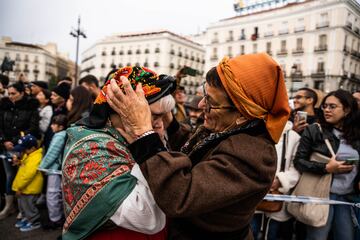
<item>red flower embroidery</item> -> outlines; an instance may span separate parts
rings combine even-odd
[[[64,198],[68,205],[72,206],[72,205],[74,202],[74,197],[69,187],[64,187]]]
[[[103,166],[97,163],[98,162],[91,161],[86,164],[80,174],[80,178],[84,184],[87,184],[93,182],[94,180],[98,180],[99,176],[103,175],[101,174],[106,171],[106,168]]]
[[[99,149],[99,145],[95,142],[90,142],[89,146],[90,145],[91,156],[92,155],[94,155],[98,153]]]
[[[127,159],[128,159],[128,155],[127,152],[116,147],[115,143],[114,141],[110,141],[106,144],[106,148],[110,156],[122,156]]]

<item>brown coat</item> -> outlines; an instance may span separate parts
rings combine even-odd
[[[140,165],[143,173],[158,204],[168,217],[172,218],[170,225],[170,239],[176,239],[203,239],[209,239],[209,236],[216,236],[215,239],[253,239],[249,227],[250,221],[257,205],[269,190],[276,170],[276,154],[274,145],[269,139],[263,126],[257,126],[238,132],[212,139],[202,146],[196,145],[197,149],[188,154],[162,151],[151,157]],[[226,233],[239,231],[243,233],[242,237],[225,237]]]

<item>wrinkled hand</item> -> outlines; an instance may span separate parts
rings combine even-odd
[[[298,133],[303,131],[308,125],[305,120],[300,120],[298,115],[296,114],[294,119],[293,130],[297,132]]]
[[[14,146],[12,142],[10,141],[6,141],[3,143],[5,148],[7,151],[11,151],[12,150]]]
[[[132,88],[130,83],[126,77],[122,76],[121,80],[123,84],[123,90],[119,87],[114,79],[112,79],[108,88],[107,89],[107,101],[110,106],[120,117],[122,121],[124,129],[116,128],[130,144],[137,139],[141,135],[147,131],[152,130],[151,115],[150,108],[144,94],[141,83],[138,84],[135,91]]]
[[[334,158],[336,157],[332,157],[328,163],[326,165],[326,170],[328,173],[332,173],[337,174],[346,173],[352,171],[353,167],[353,165],[347,165],[346,166],[345,161],[338,161]]]

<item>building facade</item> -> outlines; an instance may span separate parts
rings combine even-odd
[[[84,52],[82,54],[81,70],[80,77],[91,74],[99,78],[102,83],[105,78],[110,71],[115,68],[131,65],[135,65],[148,67],[160,74],[164,74],[175,75],[182,67],[187,66],[197,70],[197,76],[187,76],[182,80],[181,85],[185,86],[185,91],[189,94],[195,94],[195,88],[201,84],[203,71],[205,64],[205,50],[201,45],[181,36],[168,31],[155,31],[151,32],[124,34],[110,36],[98,42]]]
[[[58,77],[68,76],[69,72],[69,65],[74,65],[74,63],[67,58],[61,56],[57,51],[56,44],[38,45],[17,42],[13,42],[10,37],[2,37],[0,44],[0,63],[2,63],[4,58],[7,57],[16,63],[13,66],[13,71],[3,73],[9,76],[11,82],[13,82],[22,79],[26,82],[37,80],[42,80],[47,82],[56,81]]]
[[[352,91],[360,89],[360,5],[354,0],[281,0],[265,1],[248,1],[248,6],[241,1],[234,7],[240,14],[234,17],[221,20],[209,26],[206,32],[206,62],[205,71],[219,62],[224,55],[231,56],[261,52],[266,52],[274,58],[281,66],[285,75],[287,88],[290,95],[301,87],[310,87],[327,92],[341,88]]]

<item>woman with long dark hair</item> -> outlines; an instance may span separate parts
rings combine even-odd
[[[359,169],[360,141],[360,123],[356,101],[349,92],[340,89],[327,94],[322,102],[321,107],[323,112],[320,116],[320,124],[323,132],[322,134],[319,127],[315,124],[308,126],[303,133],[297,153],[294,160],[295,167],[302,172],[309,172],[321,175],[331,173],[332,177],[330,192],[330,199],[342,201],[346,201],[348,195],[359,191],[358,181]],[[352,211],[351,207],[342,205],[330,205],[329,213],[326,225],[321,227],[307,226],[307,239],[314,239],[318,240],[327,239],[331,228],[334,240],[347,239],[349,240],[354,239],[354,225],[352,219]],[[330,157],[329,163],[321,163],[310,161],[310,157],[313,152],[317,152]],[[332,157],[323,139],[328,138],[337,157]]]
[[[69,99],[68,99],[66,103],[66,107],[68,111],[68,125],[74,123],[80,119],[88,116],[90,111],[92,107],[93,102],[91,94],[86,88],[82,86],[79,86],[71,90]]]
[[[16,211],[13,204],[14,198],[14,193],[11,189],[11,185],[16,173],[16,168],[12,166],[10,153],[22,135],[32,134],[38,138],[40,133],[39,128],[39,115],[38,110],[39,104],[37,100],[29,97],[25,94],[25,85],[21,82],[12,83],[8,88],[8,93],[9,97],[2,98],[0,102],[0,152],[3,157],[1,162],[4,166],[6,178],[6,204],[4,209],[0,213],[0,220],[6,218],[7,216]]]

